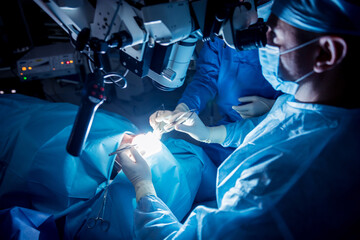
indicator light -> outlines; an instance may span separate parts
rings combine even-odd
[[[23,77],[24,80],[27,80],[27,77]]]
[[[22,71],[26,71],[26,67],[22,67]]]
[[[32,67],[28,67],[28,70],[32,70]]]

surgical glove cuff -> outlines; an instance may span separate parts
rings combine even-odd
[[[258,102],[260,102],[265,105],[268,109],[268,110],[272,110],[271,109],[275,102],[275,100],[271,99],[262,98],[258,100],[260,101]]]
[[[143,180],[141,181],[136,183],[134,186],[136,194],[136,201],[138,202],[142,197],[150,195],[155,195],[156,197],[156,193],[153,184],[151,180]]]
[[[177,105],[174,111],[179,112],[186,112],[190,111],[189,107],[184,103],[181,103]]]
[[[216,143],[221,144],[225,141],[226,137],[226,127],[223,125],[219,125],[221,126],[212,127],[208,127],[209,131],[209,138],[204,142],[209,143]]]

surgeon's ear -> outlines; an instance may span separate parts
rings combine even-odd
[[[343,38],[335,36],[324,36],[319,39],[320,50],[317,58],[315,63],[314,70],[317,73],[321,73],[330,70],[342,62],[342,61],[345,57],[348,49],[346,41]]]

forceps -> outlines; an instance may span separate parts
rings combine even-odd
[[[132,148],[130,147],[134,147],[137,145],[135,144],[122,144],[124,145],[120,147],[115,151],[109,154],[108,156],[110,156],[114,155],[123,151]]]
[[[92,217],[93,218],[88,219],[87,224],[87,228],[90,229],[94,228],[97,225],[99,225],[101,230],[105,232],[108,231],[108,230],[110,226],[110,222],[106,220],[103,219],[105,210],[106,201],[108,190],[108,186],[106,186],[106,187],[102,204],[100,208],[96,218]],[[100,218],[100,214],[101,212],[101,216]]]
[[[192,109],[186,112],[185,112],[178,117],[173,121],[164,125],[162,128],[163,129],[159,129],[156,131],[160,134],[164,134],[163,133],[172,131],[175,127],[175,125],[181,124],[185,122],[186,121],[191,118],[194,113],[196,109]],[[189,115],[186,117],[185,117],[188,113]]]

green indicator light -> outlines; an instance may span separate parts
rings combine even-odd
[[[27,80],[27,77],[23,77],[24,80]]]

